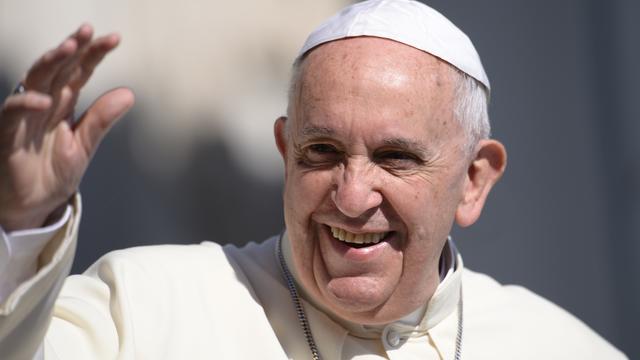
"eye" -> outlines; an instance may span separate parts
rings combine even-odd
[[[325,143],[317,143],[306,146],[302,149],[301,156],[301,162],[306,165],[311,166],[325,166],[334,164],[342,159],[342,152],[337,149],[334,145]]]
[[[420,157],[410,152],[402,151],[398,151],[393,150],[389,151],[383,151],[375,155],[376,162],[382,166],[391,169],[396,169],[400,170],[409,169],[413,168],[422,164],[423,162]]]
[[[328,144],[315,144],[308,146],[308,148],[309,152],[312,152],[318,154],[328,154],[337,153],[337,149],[332,145]]]
[[[392,160],[414,160],[417,158],[413,155],[408,153],[403,152],[395,151],[393,152],[388,152],[383,154],[383,158],[385,159]]]

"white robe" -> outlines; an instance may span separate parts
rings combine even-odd
[[[197,245],[169,245],[140,247],[111,252],[100,259],[83,274],[65,278],[69,271],[75,250],[80,211],[78,202],[75,213],[41,254],[38,274],[20,285],[0,306],[0,359],[30,359],[40,348],[47,359],[310,359],[310,353],[275,256],[276,237],[259,244],[252,243],[240,248],[207,242]],[[458,321],[457,307],[461,285],[463,289],[464,332],[461,359],[625,359],[625,356],[573,316],[548,301],[518,286],[503,286],[487,276],[464,269],[460,256],[455,271],[444,279],[427,305],[422,321],[416,327],[396,322],[380,328],[369,328],[337,319],[303,300],[308,320],[323,359],[453,359]]]

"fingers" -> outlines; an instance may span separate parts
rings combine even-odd
[[[103,36],[97,39],[88,47],[78,65],[78,70],[74,75],[70,82],[70,85],[73,91],[77,92],[84,86],[89,79],[95,69],[105,56],[119,44],[120,38],[117,34],[108,34],[110,35]]]
[[[19,119],[23,116],[31,112],[41,112],[49,109],[52,103],[52,99],[49,95],[33,91],[26,91],[26,92],[9,96],[4,103],[2,107],[1,116],[2,122],[11,122]]]
[[[59,118],[66,118],[72,113],[81,89],[89,80],[95,69],[105,56],[118,45],[120,38],[117,34],[110,34],[101,37],[93,41],[76,61],[70,73],[66,74],[68,76],[61,79],[62,86],[67,85],[69,87],[62,87],[60,91],[54,95],[60,102],[60,107]],[[64,94],[68,95],[66,100]]]
[[[92,155],[100,142],[104,136],[115,122],[125,114],[133,105],[135,100],[133,92],[126,88],[117,88],[106,93],[96,100],[82,116],[77,125],[75,132],[76,140],[80,143],[88,158]]]
[[[93,33],[93,29],[88,25],[83,25],[68,39],[75,41],[77,48],[72,54],[72,55],[66,58],[58,69],[51,82],[51,86],[49,92],[55,96],[63,87],[69,83],[71,79],[79,69],[79,63],[83,56],[86,49],[90,46]]]
[[[90,25],[84,24],[75,32],[66,39],[56,48],[45,53],[31,68],[26,75],[24,83],[26,88],[35,90],[46,93],[49,92],[53,81],[63,67],[69,64],[71,59],[78,51],[79,46],[89,41],[93,34],[93,30]]]
[[[115,34],[106,35],[93,40],[93,28],[88,24],[83,24],[56,48],[44,54],[32,67],[28,72],[24,81],[25,88],[50,95],[52,99],[53,105],[49,107],[51,112],[34,117],[33,120],[46,119],[47,128],[55,128],[60,121],[69,119],[72,114],[81,89],[88,81],[96,67],[105,56],[109,52],[117,46],[120,40],[119,36]]]
[[[89,24],[83,24],[56,48],[47,52],[31,67],[26,76],[24,83],[26,88],[50,94],[57,96],[64,86],[69,85],[73,92],[77,92],[86,84],[96,67],[106,55],[119,44],[120,38],[116,33],[100,37],[92,41],[93,29]]]

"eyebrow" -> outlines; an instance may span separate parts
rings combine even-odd
[[[335,130],[331,128],[322,126],[318,126],[308,125],[309,126],[305,126],[302,130],[302,135],[306,137],[320,137],[331,136],[335,134]]]

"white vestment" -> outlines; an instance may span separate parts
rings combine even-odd
[[[275,255],[276,237],[259,244],[251,243],[242,248],[206,242],[198,245],[169,245],[132,248],[108,253],[81,275],[67,277],[74,254],[80,213],[78,203],[74,214],[42,253],[37,274],[19,285],[0,306],[0,359],[29,359],[40,349],[48,359],[309,359],[311,355]],[[462,359],[625,359],[625,356],[573,316],[548,301],[518,286],[502,286],[488,276],[466,270],[458,256],[455,271],[446,276],[427,305],[419,325],[409,325],[400,321],[380,327],[359,326],[336,318],[303,300],[307,318],[323,359],[453,359],[458,323],[458,305],[461,285],[463,289],[463,324]]]

